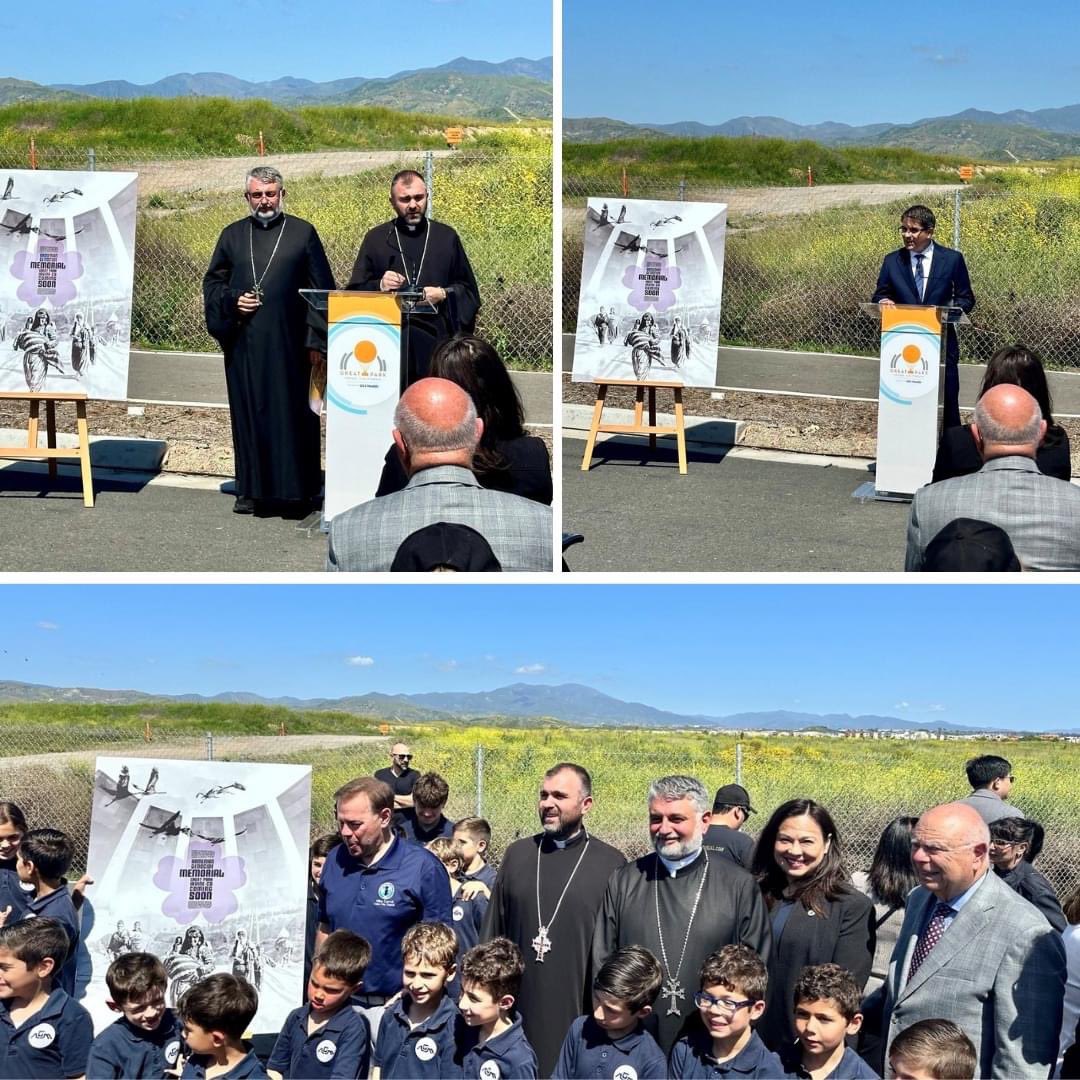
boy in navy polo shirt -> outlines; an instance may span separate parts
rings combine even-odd
[[[328,856],[342,841],[341,836],[337,834],[326,834],[316,839],[309,848],[309,870],[305,938],[304,967],[304,985],[306,986],[310,977],[315,950],[315,943],[319,920],[319,885],[323,869]]]
[[[443,924],[427,922],[410,927],[402,941],[403,989],[401,997],[384,1012],[376,1044],[372,1080],[427,1080],[431,1078],[461,1077],[462,1071],[457,1055],[457,1044],[462,1035],[457,1006],[446,989],[455,978],[458,943],[453,931]]]
[[[275,1043],[267,1068],[271,1080],[317,1080],[334,1077],[363,1077],[367,1075],[370,1056],[370,1029],[364,1015],[351,1007],[350,998],[361,986],[365,969],[371,960],[371,947],[365,939],[347,930],[339,930],[328,935],[315,955],[307,989],[308,1005],[297,1008],[290,1013]]]
[[[514,1005],[524,971],[524,962],[517,946],[507,938],[496,938],[475,947],[466,954],[461,965],[462,992],[459,1007],[465,1023],[471,1029],[464,1042],[463,1075],[468,1080],[531,1080],[539,1075],[537,1058],[524,1033],[520,1018],[514,1015]]]
[[[178,1005],[183,1024],[183,1036],[191,1053],[184,1063],[181,1078],[186,1080],[269,1080],[256,1055],[243,1043],[243,1036],[257,1012],[258,996],[254,987],[244,978],[224,973],[215,973],[197,983],[183,995]]]
[[[473,881],[481,882],[489,891],[494,888],[497,875],[497,870],[486,861],[486,855],[490,845],[491,831],[489,823],[481,817],[466,817],[455,823],[453,833],[453,839],[458,848],[462,858],[462,871],[465,883]]]
[[[399,834],[404,839],[425,845],[439,837],[452,837],[454,826],[443,813],[449,797],[449,784],[439,774],[432,772],[420,776],[412,790],[413,806],[400,811],[395,819]]]
[[[591,1016],[578,1017],[571,1026],[563,1044],[553,1075],[557,1080],[574,1080],[579,1077],[612,1079],[616,1076],[628,1076],[627,1066],[639,1080],[664,1080],[667,1075],[667,1061],[655,1038],[645,1030],[643,1022],[650,1013],[662,983],[662,971],[655,957],[641,946],[626,946],[613,952],[602,966],[593,982],[592,995],[594,1010]]]
[[[443,837],[430,842],[426,848],[439,859],[449,875],[451,891],[453,895],[451,911],[453,922],[453,929],[456,934],[461,955],[479,943],[481,926],[488,906],[489,892],[480,882],[476,886],[481,892],[466,892],[467,885],[460,881],[462,859],[457,846],[451,838]]]
[[[812,1077],[816,1080],[875,1080],[877,1073],[845,1043],[846,1038],[857,1034],[862,1025],[861,992],[851,973],[837,964],[828,963],[804,967],[794,988],[794,1025],[799,1038],[785,1058],[784,1063],[790,1075],[797,1077]]]
[[[778,1056],[768,1050],[751,1025],[764,1013],[768,971],[758,954],[746,945],[726,945],[706,958],[699,975],[700,990],[695,996],[701,1024],[675,1043],[669,1058],[669,1076],[675,1080],[686,1078],[717,1078],[726,1076],[773,1078],[785,1076],[784,1068]]]
[[[69,937],[69,953],[55,980],[69,995],[74,993],[77,950],[79,931],[76,910],[64,876],[71,865],[73,851],[70,839],[61,831],[49,828],[27,831],[19,848],[16,867],[18,876],[22,882],[34,889],[23,917],[47,917],[59,920]]]
[[[58,987],[54,989],[51,982],[67,954],[69,943],[66,931],[58,921],[50,918],[35,918],[0,928],[0,1079],[15,1080],[31,1077],[57,1079],[84,1075],[93,1034],[93,1025],[89,1013]]]
[[[889,1069],[896,1080],[936,1080],[940,1078],[964,1078],[970,1080],[977,1076],[977,1057],[974,1045],[964,1032],[952,1021],[934,1018],[918,1021],[896,1036],[889,1048]]]
[[[169,1070],[175,1069],[180,1054],[181,1036],[179,1019],[165,1005],[167,977],[163,964],[156,956],[143,952],[129,952],[121,955],[110,964],[105,977],[109,992],[108,1008],[123,1015],[94,1038],[85,1075],[90,1080],[111,1080],[115,1078],[160,1078]]]

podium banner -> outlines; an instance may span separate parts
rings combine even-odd
[[[574,381],[590,381],[598,378],[679,382],[687,386],[715,386],[723,274],[727,204],[590,198],[587,203],[581,285],[572,377]]]
[[[0,172],[0,207],[0,391],[85,392],[90,399],[124,400],[127,394],[138,174],[130,172],[89,172],[38,170],[8,170]]]
[[[375,496],[387,449],[392,445],[393,414],[400,394],[401,344],[401,314],[394,296],[380,293],[330,293],[328,299],[328,350],[326,400],[326,476],[323,520],[328,524],[334,516]]]
[[[216,971],[242,975],[259,990],[259,1007],[251,1029],[255,1033],[279,1032],[290,1010],[302,1003],[311,787],[310,766],[164,759],[97,757],[87,866],[94,879],[82,912],[83,941],[76,981],[86,986],[84,1003],[98,1033],[117,1017],[109,1008],[105,975],[110,962],[125,951],[146,951],[161,958],[169,978],[166,999],[170,1008],[195,983]]]
[[[877,454],[875,488],[879,493],[910,495],[930,481],[936,452],[938,425],[937,409],[940,374],[942,325],[936,307],[896,305],[881,307],[881,343]]]

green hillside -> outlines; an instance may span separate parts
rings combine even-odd
[[[349,103],[381,106],[402,111],[447,114],[477,118],[503,120],[510,118],[507,109],[522,119],[550,119],[552,115],[552,86],[534,79],[522,76],[471,75],[452,72],[425,72],[413,76],[391,80],[373,80],[362,85],[347,96]]]
[[[0,105],[17,104],[45,101],[73,101],[82,99],[82,96],[68,91],[49,88],[30,81],[11,78],[0,78]]]

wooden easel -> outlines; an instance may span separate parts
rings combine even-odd
[[[86,408],[87,398],[85,393],[75,392],[0,391],[0,400],[29,401],[28,435],[26,447],[0,447],[0,458],[21,459],[47,458],[50,479],[57,476],[56,459],[76,458],[80,461],[84,506],[93,508],[94,502]],[[74,448],[57,448],[56,442],[55,406],[56,402],[74,402],[76,406],[78,445]],[[38,447],[39,423],[39,409],[41,401],[45,401],[47,448]]]
[[[648,435],[650,448],[656,449],[656,434],[674,434],[676,439],[680,474],[687,474],[687,458],[682,394],[683,383],[656,381],[645,382],[621,379],[593,379],[598,391],[581,468],[583,472],[589,470],[598,434],[602,432],[641,435]],[[607,391],[610,386],[635,386],[634,422],[630,424],[603,424],[602,417]],[[656,392],[659,388],[672,390],[674,399],[675,424],[671,426],[657,426],[656,421]],[[645,393],[648,389],[648,424],[643,423]]]

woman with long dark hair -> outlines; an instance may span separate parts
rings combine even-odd
[[[456,336],[441,343],[433,353],[428,375],[452,381],[469,394],[483,423],[483,434],[474,456],[473,469],[482,487],[515,494],[548,505],[552,503],[553,494],[550,464],[547,449],[542,439],[527,434],[524,425],[524,410],[519,394],[505,365],[492,345],[478,337]],[[409,480],[394,446],[388,452],[376,495],[381,496],[403,489]]]
[[[1071,477],[1071,462],[1068,436],[1064,429],[1055,423],[1052,414],[1052,403],[1045,371],[1037,353],[1020,343],[998,349],[988,363],[979,394],[979,398],[994,386],[1002,384],[1018,385],[1032,395],[1038,403],[1047,427],[1046,435],[1036,454],[1037,467],[1044,474],[1068,481]],[[977,472],[983,465],[970,427],[962,425],[944,428],[933,471],[932,482]]]
[[[8,801],[0,801],[0,869],[15,871],[18,851],[22,840],[28,830],[26,819],[18,804]]]
[[[793,989],[804,966],[833,962],[849,970],[861,987],[871,972],[874,947],[873,905],[849,883],[836,825],[825,807],[810,799],[795,799],[778,806],[758,836],[751,868],[761,889],[771,917],[773,942],[768,962],[767,1007],[757,1029],[766,1046],[779,1053],[790,1048],[797,1036],[793,1023]]]

